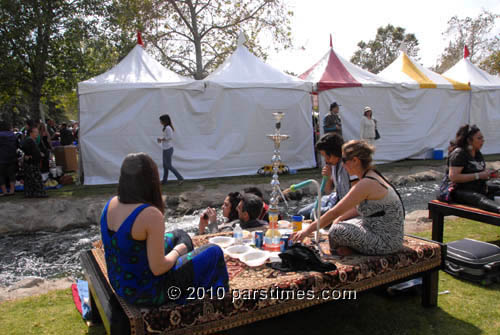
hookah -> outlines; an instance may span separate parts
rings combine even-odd
[[[283,112],[273,112],[272,114],[275,120],[275,133],[266,136],[274,142],[274,150],[271,162],[272,162],[272,167],[273,173],[271,183],[272,189],[269,210],[269,228],[264,236],[263,247],[265,250],[272,251],[280,251],[280,241],[281,235],[278,229],[278,209],[279,197],[281,196],[288,208],[288,204],[283,193],[280,188],[280,183],[278,177],[278,170],[281,163],[280,150],[280,146],[281,142],[288,139],[289,135],[280,134],[281,121],[285,115]]]
[[[321,196],[325,188],[328,178],[327,176],[323,176],[322,180],[321,185],[315,180],[312,179],[306,180],[297,184],[294,184],[284,191],[285,194],[296,191],[311,184],[311,183],[315,185],[317,190],[317,198],[314,205],[314,209],[312,213],[313,214],[313,218],[316,222],[316,230],[314,240],[313,242],[316,248],[320,253],[323,258],[330,259],[334,257],[324,253],[320,246],[320,222],[319,218],[321,217]]]

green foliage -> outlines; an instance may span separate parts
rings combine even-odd
[[[48,1],[42,0],[21,1],[9,0],[1,0],[2,6],[0,12],[0,43],[1,55],[10,61],[0,67],[0,77],[2,81],[6,78],[8,87],[2,86],[2,93],[10,95],[21,92],[28,102],[30,114],[24,116],[36,119],[40,119],[40,112],[39,107],[43,97],[48,98],[55,92],[71,89],[78,78],[79,69],[85,65],[80,48],[81,44],[89,35],[90,27],[96,24],[96,20],[92,16],[97,8],[94,0],[75,0],[71,1],[57,0]]]
[[[266,0],[257,1],[245,0],[236,0],[176,1],[150,0],[146,1],[138,0],[113,1],[109,8],[110,24],[122,35],[126,34],[130,37],[134,36],[136,30],[142,31],[146,47],[151,52],[168,68],[183,75],[201,79],[221,64],[235,49],[237,37],[240,31],[245,31],[248,38],[246,46],[258,56],[265,59],[267,55],[261,46],[261,42],[273,40],[277,50],[282,46],[286,48],[291,45],[291,31],[289,18],[294,14],[286,8],[285,1],[277,0],[272,1]]]
[[[378,73],[384,69],[394,61],[398,57],[400,47],[404,44],[407,54],[418,61],[419,43],[415,34],[405,33],[405,28],[397,27],[389,24],[385,27],[379,27],[375,39],[368,42],[361,41],[357,44],[358,48],[351,59],[351,62],[373,73]]]
[[[491,55],[498,51],[500,47],[500,36],[495,36],[491,37],[490,34],[495,27],[496,21],[500,15],[492,13],[484,10],[481,14],[474,18],[469,17],[461,18],[454,16],[448,21],[448,28],[443,34],[448,41],[448,45],[438,60],[435,70],[439,73],[445,72],[458,62],[463,56],[464,46],[467,45],[470,53],[469,58],[474,64],[486,59]]]
[[[499,75],[500,73],[500,50],[496,50],[498,51],[493,51],[488,57],[481,62],[480,67],[484,70],[491,74],[495,75]]]

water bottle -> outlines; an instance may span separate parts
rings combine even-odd
[[[237,223],[234,228],[233,231],[233,236],[235,240],[235,244],[242,244],[243,242],[243,231],[239,223]]]

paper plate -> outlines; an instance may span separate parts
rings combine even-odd
[[[230,257],[235,258],[239,258],[243,255],[254,250],[256,250],[247,245],[232,245],[224,250],[224,252],[228,254]]]
[[[215,244],[219,246],[224,249],[232,245],[235,241],[233,237],[223,236],[216,236],[209,239],[209,243]]]
[[[257,250],[253,251],[251,251],[240,256],[240,260],[250,267],[255,267],[263,265],[267,260],[269,257],[269,253],[265,251]]]

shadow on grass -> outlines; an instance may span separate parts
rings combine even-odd
[[[308,334],[347,334],[351,335],[360,334],[426,334],[445,333],[473,335],[483,333],[480,329],[473,325],[456,318],[449,314],[439,307],[431,308],[421,307],[420,296],[405,296],[389,297],[384,294],[372,292],[359,294],[356,301],[334,301],[318,305],[304,310],[291,313],[275,318],[258,322],[223,332],[228,335],[251,334]]]

